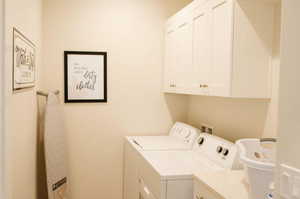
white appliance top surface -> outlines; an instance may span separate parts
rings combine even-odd
[[[135,136],[137,137],[131,136],[133,137],[128,137],[128,138],[130,141],[131,142],[142,150],[189,150],[191,149],[191,146],[188,144],[183,142],[178,138],[174,136]]]
[[[161,180],[172,179],[192,179],[194,173],[204,172],[215,171],[223,170],[224,168],[216,164],[204,156],[202,156],[192,151],[144,151],[142,154],[144,158],[156,171],[161,177]]]

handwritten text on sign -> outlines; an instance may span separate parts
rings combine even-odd
[[[73,54],[68,56],[68,93],[70,99],[99,99],[103,98],[104,94],[104,84],[103,86],[104,75],[103,57],[94,55],[79,55]]]

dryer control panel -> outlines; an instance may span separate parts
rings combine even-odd
[[[241,168],[241,166],[238,160],[238,153],[237,146],[233,143],[222,138],[212,135],[204,133],[201,133],[197,141],[194,145],[193,150],[197,151],[196,152],[204,155],[211,160],[224,168],[237,169]]]

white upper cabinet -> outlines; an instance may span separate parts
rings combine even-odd
[[[179,92],[183,92],[190,87],[190,75],[193,65],[193,54],[192,56],[193,48],[193,29],[191,21],[191,15],[187,14],[181,16],[176,22],[167,27],[167,31],[165,40],[166,40],[165,65],[164,86],[165,90],[170,92],[174,91]]]
[[[209,13],[205,6],[200,7],[196,8],[193,14],[193,70],[190,78],[192,82],[191,89],[192,94],[203,94],[201,95],[209,94],[209,90],[208,85],[210,84],[211,62],[211,34],[209,17]]]
[[[165,49],[164,76],[164,89],[170,91],[175,91],[176,79],[175,81],[176,75],[176,70],[175,53],[176,47],[175,43],[175,39],[174,35],[175,31],[173,27],[170,27],[167,31],[165,39]]]
[[[212,0],[209,4],[209,8],[211,23],[211,33],[212,37],[211,50],[211,81],[209,87],[211,91],[211,95],[230,97],[231,85],[232,56],[232,54],[233,28],[233,14],[232,10],[233,5],[231,0]]]
[[[164,84],[164,91],[175,93],[229,97],[256,98],[270,98],[271,68],[273,48],[274,22],[274,4],[264,0],[195,0],[191,4],[169,19],[167,23],[166,42]]]
[[[190,72],[193,64],[192,55],[193,38],[192,25],[190,19],[190,15],[184,15],[182,22],[180,19],[180,23],[177,24],[177,28],[175,31],[176,48],[177,48],[175,56],[177,73],[176,80],[176,87],[184,89],[188,89],[190,86]]]

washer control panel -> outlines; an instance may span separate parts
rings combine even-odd
[[[200,130],[194,127],[184,123],[178,122],[176,122],[171,129],[169,134],[171,135],[169,136],[173,136],[177,137],[182,140],[186,143],[192,145],[193,145],[197,137],[199,136]]]

